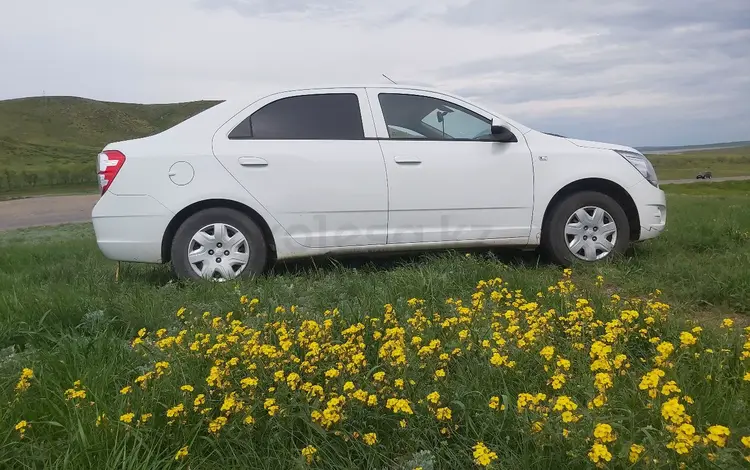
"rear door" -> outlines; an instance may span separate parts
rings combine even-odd
[[[261,203],[296,242],[307,247],[337,247],[385,244],[387,231],[387,189],[383,156],[377,140],[365,90],[360,87],[289,92],[269,96],[253,104],[221,128],[214,137],[213,147],[215,155],[253,197]]]

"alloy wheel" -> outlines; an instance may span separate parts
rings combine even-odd
[[[201,277],[212,280],[223,281],[233,279],[240,275],[247,265],[250,257],[250,246],[245,236],[238,229],[231,225],[223,223],[214,223],[203,227],[194,234],[188,245],[188,262],[193,271]]]
[[[604,209],[594,206],[586,206],[578,209],[568,218],[565,227],[565,238],[568,248],[573,255],[584,261],[595,261],[605,258],[614,250],[617,240],[617,227],[613,217]]]

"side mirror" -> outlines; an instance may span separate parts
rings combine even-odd
[[[491,132],[493,140],[499,142],[516,142],[518,141],[514,133],[510,129],[507,123],[502,120],[497,118],[493,118],[491,126]]]

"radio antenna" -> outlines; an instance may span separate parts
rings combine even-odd
[[[384,77],[388,80],[394,84],[398,84],[396,82],[384,74],[381,75]]]

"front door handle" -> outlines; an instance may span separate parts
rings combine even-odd
[[[267,166],[268,162],[264,159],[259,157],[240,157],[239,162],[241,166]]]
[[[421,163],[421,160],[417,158],[413,157],[404,157],[396,156],[394,159],[395,162],[399,164],[408,164],[417,165]]]

